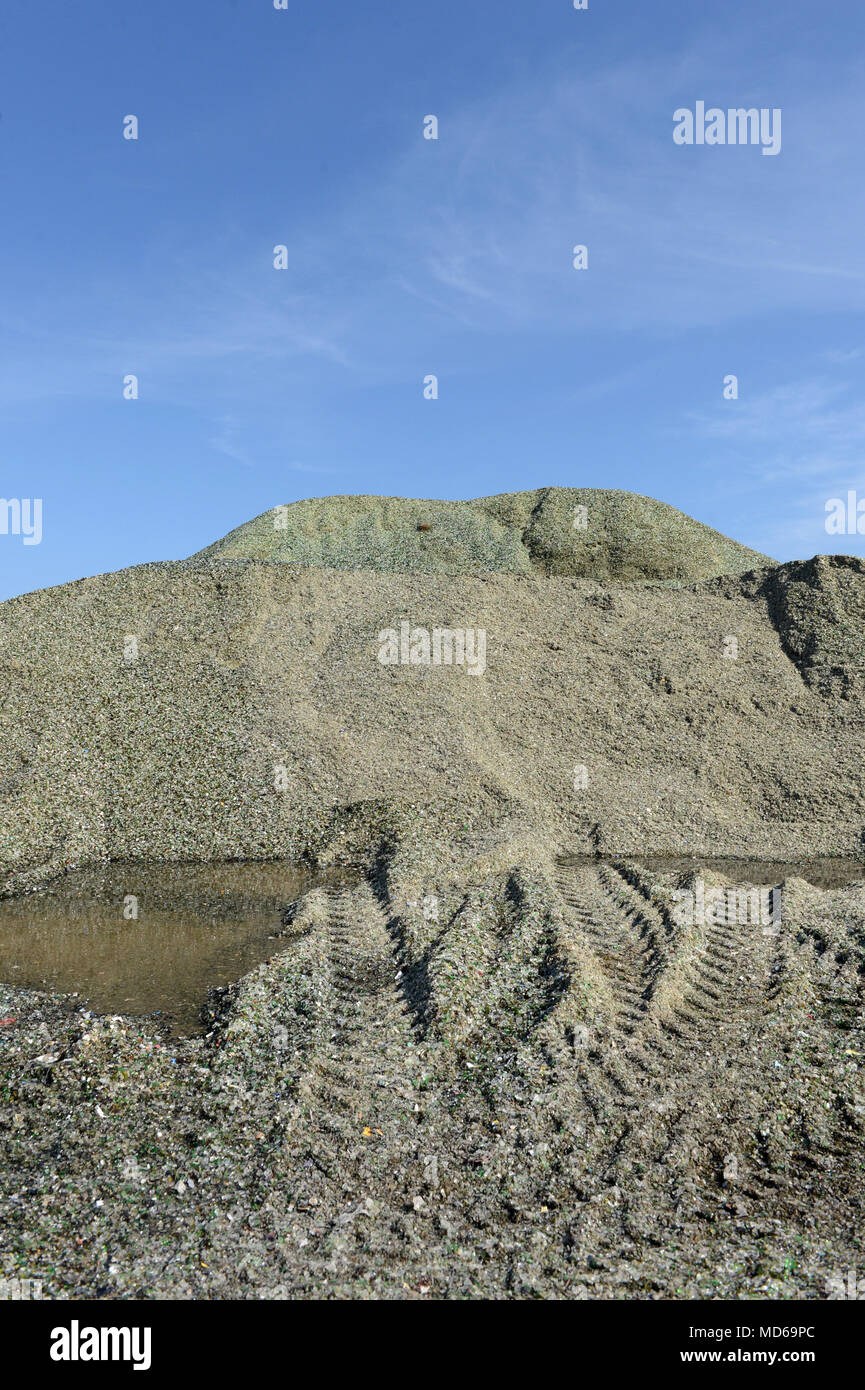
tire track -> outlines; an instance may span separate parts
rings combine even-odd
[[[614,1001],[614,1010],[611,1022],[615,1032],[624,1038],[631,1037],[644,1017],[659,967],[657,944],[650,924],[632,908],[626,908],[616,901],[614,890],[604,872],[588,867],[569,870],[561,865],[556,873],[559,892],[570,910],[571,924],[581,933],[608,980]]]
[[[317,1049],[305,1081],[308,1105],[314,1107],[320,1126],[344,1144],[354,1144],[368,1129],[390,1131],[403,1123],[415,1092],[408,1074],[418,1057],[406,1006],[399,984],[399,967],[382,910],[368,884],[351,889],[332,888],[328,893],[330,909],[326,931],[325,1008]]]
[[[784,959],[775,939],[765,936],[759,924],[722,921],[673,933],[668,915],[659,910],[638,875],[624,874],[609,866],[569,869],[559,866],[558,887],[568,910],[565,932],[578,932],[607,979],[612,1008],[607,1035],[599,1030],[595,1045],[570,1059],[562,1048],[557,1055],[556,1119],[565,1131],[574,1132],[566,1118],[567,1098],[576,1084],[588,1114],[587,1167],[597,1193],[630,1185],[635,1169],[643,1173],[654,1195],[642,1214],[653,1225],[661,1208],[682,1201],[689,1184],[680,1190],[675,1174],[691,1172],[699,1154],[724,1146],[724,1122],[709,1103],[718,1076],[746,1053],[757,1020],[783,990]],[[617,1211],[608,1217],[613,1224],[626,1213]]]
[[[419,1128],[420,1108],[416,1102],[420,1051],[401,986],[396,944],[388,931],[387,918],[369,883],[327,890],[327,917],[322,929],[322,957],[317,1037],[299,1086],[296,1109],[286,1133],[293,1230],[308,1289],[363,1279],[376,1258],[368,1239],[371,1219],[393,1244],[393,1260],[400,1262],[417,1237],[411,1197],[423,1184],[423,1136]]]

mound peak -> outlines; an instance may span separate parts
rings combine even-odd
[[[354,495],[303,500],[270,509],[195,555],[191,559],[255,559],[313,568],[456,575],[501,572],[625,580],[694,582],[775,565],[771,559],[732,540],[661,501],[615,489],[548,487],[463,501]]]

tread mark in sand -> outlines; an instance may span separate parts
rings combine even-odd
[[[414,1042],[406,1008],[396,979],[398,968],[382,910],[368,884],[352,888],[334,888],[327,891],[331,907],[328,924],[328,1006],[330,1014],[323,1031],[320,1054],[314,1058],[308,1083],[323,1114],[322,1123],[331,1134],[351,1143],[363,1138],[363,1128],[390,1130],[404,1121],[413,1093],[407,1073]]]
[[[416,1187],[423,1163],[423,1137],[414,1109],[418,1045],[398,979],[399,964],[384,910],[369,884],[327,888],[328,912],[322,931],[325,948],[321,980],[323,985],[318,1037],[302,1080],[292,1128],[289,1167],[281,1185],[296,1196],[300,1193],[314,1219],[305,1239],[304,1267],[315,1288],[316,1271],[341,1269],[346,1277],[361,1277],[366,1266],[365,1221],[371,1204],[394,1243],[394,1259],[403,1257],[405,1232],[406,1180]],[[405,1178],[395,1181],[395,1171],[405,1169]]]
[[[667,942],[654,941],[651,920],[643,919],[638,904],[626,906],[620,901],[612,869],[605,878],[592,868],[558,870],[559,892],[570,910],[571,924],[578,927],[609,978],[616,1005],[608,1055],[586,1053],[579,1078],[587,1108],[596,1121],[603,1113],[630,1111],[627,1136],[622,1134],[614,1152],[647,1146],[658,1156],[682,1142],[694,1123],[689,1097],[704,1090],[718,1064],[716,1054],[737,1052],[752,1022],[754,1005],[768,994],[769,984],[784,964],[758,926],[738,923],[708,925],[700,942],[686,955],[667,957]],[[634,1096],[649,1107],[650,1124],[634,1124]],[[671,1001],[669,988],[660,991],[660,985],[676,986]],[[622,896],[627,900],[629,886],[624,880]]]
[[[655,948],[647,928],[634,909],[622,906],[594,868],[569,869],[561,866],[557,875],[558,887],[573,919],[608,978],[615,1002],[613,1029],[621,1037],[631,1037],[645,1015],[657,968]]]

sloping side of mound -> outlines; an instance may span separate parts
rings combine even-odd
[[[798,856],[858,850],[865,813],[861,758],[862,697],[852,687],[843,701],[806,683],[786,651],[765,595],[770,572],[680,589],[538,576],[414,576],[304,569],[247,561],[145,566],[17,598],[0,605],[0,879],[95,858],[265,858],[297,854],[313,844],[324,820],[349,808],[392,807],[460,843],[464,836],[526,833],[577,850]],[[835,598],[852,649],[865,638],[865,576],[856,564],[846,566]],[[476,656],[484,633],[484,663],[430,660],[429,635],[444,628],[460,630]],[[795,632],[808,633],[808,585],[799,593],[794,565],[781,576],[798,604]]]
[[[857,557],[830,555],[782,566],[767,576],[764,585],[770,613],[777,627],[785,649],[807,683],[823,695],[847,699],[865,693],[865,561]]]
[[[553,487],[468,501],[420,500],[366,496],[334,497],[301,501],[272,509],[235,530],[193,558],[247,558],[279,561],[306,567],[446,574],[501,572],[631,580],[693,582],[774,563],[655,499],[621,491]]]

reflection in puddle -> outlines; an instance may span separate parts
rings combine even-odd
[[[199,1013],[210,989],[233,982],[286,945],[278,936],[285,907],[300,894],[319,883],[346,882],[348,870],[315,871],[290,862],[193,865],[122,863],[75,872],[23,897],[0,901],[0,981],[22,987],[80,994],[79,1002],[101,1013],[156,1014],[178,1034],[201,1032]]]
[[[724,876],[736,884],[772,887],[791,877],[798,877],[819,888],[834,889],[865,881],[865,860],[840,857],[815,857],[805,860],[763,860],[731,857],[627,855],[591,855],[567,854],[560,857],[559,863],[570,866],[631,862],[657,873],[687,873],[707,870]]]

